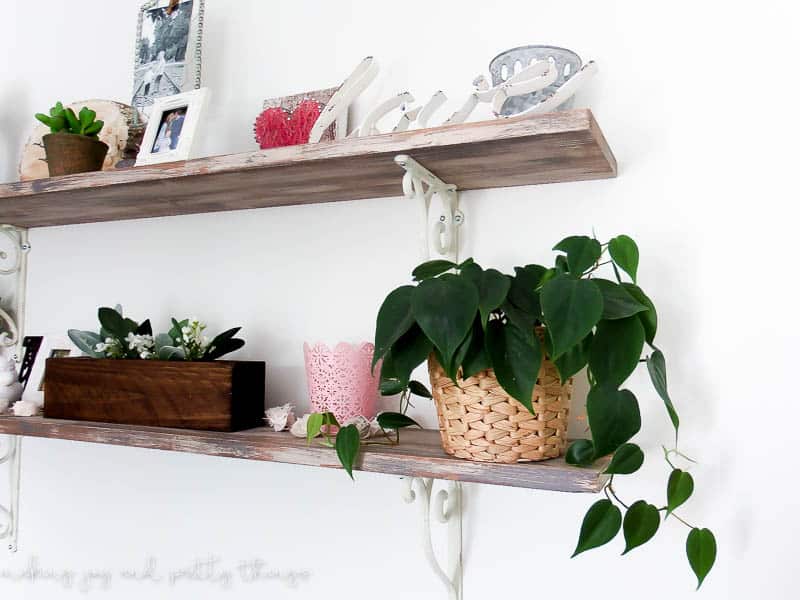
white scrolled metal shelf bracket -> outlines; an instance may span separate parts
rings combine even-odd
[[[0,225],[0,241],[4,244],[0,248],[0,276],[16,276],[16,286],[13,295],[13,306],[8,306],[8,311],[0,307],[0,342],[7,347],[15,346],[15,361],[20,362],[23,356],[24,325],[27,276],[27,257],[31,247],[28,238],[28,231],[9,225]],[[0,540],[7,541],[9,551],[17,552],[19,523],[19,507],[22,436],[0,436],[0,442],[4,442],[5,451],[0,450],[0,465],[8,465],[9,475],[9,502],[7,507],[0,503]],[[11,247],[7,248],[9,241]]]
[[[4,436],[7,447],[6,452],[0,455],[0,465],[8,464],[9,472],[9,504],[7,508],[0,504],[0,540],[7,540],[10,552],[17,552],[19,517],[19,500],[21,465],[21,452],[22,436]]]
[[[459,229],[464,221],[464,216],[459,207],[459,198],[456,186],[444,182],[415,160],[407,155],[399,155],[395,157],[395,162],[406,171],[402,181],[404,195],[418,204],[420,208],[420,218],[421,244],[423,259],[442,259],[458,263],[459,243]],[[433,195],[438,195],[440,211],[436,218],[432,218],[431,207]]]
[[[5,330],[6,336],[2,339],[5,346],[16,346],[15,359],[20,363],[23,355],[23,347],[27,276],[27,258],[31,247],[28,238],[28,231],[9,225],[0,225],[0,235],[10,241],[13,248],[13,255],[0,248],[0,276],[16,275],[16,289],[13,295],[14,305],[9,312],[0,307],[0,333]]]
[[[421,533],[424,553],[434,572],[446,587],[449,600],[462,600],[463,594],[462,517],[462,490],[461,483],[455,481],[447,482],[447,489],[442,489],[432,498],[434,480],[422,478],[404,478],[403,500],[410,504],[418,501],[421,512]],[[438,522],[447,525],[448,552],[447,569],[443,568],[434,550],[431,534],[431,515],[432,511]],[[434,500],[432,507],[430,502]]]

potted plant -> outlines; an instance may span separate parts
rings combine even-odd
[[[587,367],[590,389],[587,400],[587,416],[592,438],[574,441],[566,452],[567,463],[586,466],[610,454],[605,498],[595,503],[585,516],[574,555],[610,542],[622,529],[626,553],[653,538],[663,520],[671,519],[690,527],[685,551],[700,586],[714,563],[717,545],[710,530],[692,526],[673,512],[690,498],[695,486],[691,475],[674,464],[683,456],[676,447],[663,451],[669,470],[665,505],[620,500],[614,478],[636,472],[645,460],[641,448],[630,441],[642,426],[638,401],[623,385],[640,363],[645,363],[657,394],[661,397],[677,437],[680,419],[668,394],[664,354],[655,346],[657,315],[653,302],[637,284],[639,252],[633,239],[620,235],[605,243],[583,235],[565,238],[553,248],[558,253],[552,268],[534,264],[516,268],[513,276],[482,268],[471,259],[459,264],[438,260],[422,264],[412,273],[416,284],[399,287],[388,295],[377,316],[374,361],[383,360],[381,390],[392,394],[407,388],[413,370],[427,360],[445,451],[468,459],[490,461],[541,460],[559,455],[565,446],[566,404],[571,378]]]
[[[51,177],[101,170],[109,149],[108,145],[97,138],[105,123],[96,119],[96,112],[84,106],[76,116],[72,108],[64,108],[63,103],[59,102],[49,112],[49,116],[38,112],[34,117],[51,129],[51,133],[43,137],[49,173]]]
[[[211,339],[204,334],[205,325],[196,319],[173,320],[169,332],[154,336],[149,320],[139,323],[122,315],[122,308],[99,308],[100,333],[70,330],[69,337],[89,358],[49,358],[46,363],[44,393],[44,417],[137,425],[159,426],[206,430],[231,431],[254,428],[263,425],[264,408],[265,366],[263,362],[237,361],[221,361],[217,359],[244,346],[245,341],[235,337],[241,328],[230,329]]]

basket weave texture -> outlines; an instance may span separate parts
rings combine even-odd
[[[569,404],[572,390],[572,379],[562,386],[555,365],[548,359],[543,360],[533,395],[532,402],[535,414],[531,414],[522,404],[508,394],[499,384],[492,370],[485,370],[465,380],[459,378],[457,386],[447,375],[432,354],[428,361],[432,391],[437,409],[443,448],[448,454],[474,461],[505,463],[540,461],[561,456],[566,448]]]

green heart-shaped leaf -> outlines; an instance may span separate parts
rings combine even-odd
[[[524,267],[515,267],[515,277],[508,278],[511,284],[508,294],[508,299],[515,307],[524,311],[536,319],[540,318],[541,314],[541,303],[538,288],[547,269],[539,265],[528,265]]]
[[[594,461],[595,453],[594,446],[591,440],[583,439],[579,439],[570,444],[565,456],[565,460],[567,464],[581,466],[588,466]]]
[[[323,419],[323,426],[330,426],[339,427],[340,425],[336,417],[332,412],[330,411],[322,413]]]
[[[595,447],[596,457],[601,457],[616,451],[621,445],[625,443],[639,431],[641,426],[641,418],[638,403],[633,393],[627,390],[617,390],[613,387],[603,386],[595,386],[590,391],[587,398],[587,416]]]
[[[486,333],[486,346],[497,380],[506,392],[525,406],[533,414],[532,398],[542,361],[542,354],[537,336],[526,335],[513,325],[494,320],[489,323]]]
[[[691,474],[685,471],[678,469],[674,469],[669,478],[667,488],[667,510],[666,515],[668,516],[677,508],[686,502],[692,495],[694,488],[694,483]]]
[[[504,314],[510,322],[523,332],[533,337],[537,324],[537,317],[524,310],[518,308],[509,301],[503,303],[502,308]]]
[[[506,276],[494,269],[490,269],[482,272],[479,288],[479,307],[482,325],[485,329],[490,313],[501,305],[505,300],[511,287],[511,283]]]
[[[576,280],[560,274],[543,285],[541,292],[541,301],[545,323],[548,327],[553,345],[553,359],[557,358],[586,337],[602,317],[603,304],[602,295],[596,285],[591,280]]]
[[[432,399],[432,394],[425,385],[418,381],[413,380],[409,382],[408,388],[410,392],[415,395],[421,397]]]
[[[605,471],[606,474],[616,474],[620,475],[631,474],[637,471],[642,465],[644,461],[644,453],[638,445],[630,443],[624,443],[616,451],[609,465]]]
[[[457,267],[458,265],[450,261],[442,260],[433,260],[424,263],[416,267],[412,273],[413,280],[418,282],[435,277]]]
[[[133,329],[129,328],[125,320],[115,309],[103,307],[98,310],[98,318],[103,328],[121,341],[123,341],[129,333],[133,331],[136,327],[135,322]]]
[[[642,500],[639,500],[630,506],[625,515],[623,523],[623,529],[626,545],[623,555],[640,546],[650,540],[656,533],[660,524],[660,517],[658,509],[654,506]]]
[[[612,320],[630,317],[636,314],[647,311],[648,307],[637,301],[624,287],[611,281],[603,279],[591,279],[599,288],[603,296],[603,311],[602,318],[605,320]]]
[[[383,368],[381,372],[381,380],[379,386],[379,391],[382,396],[392,396],[400,394],[407,388],[404,383],[398,379],[391,377],[386,371],[386,367],[391,354],[390,354],[384,359]]]
[[[322,413],[311,413],[307,420],[307,443],[310,444],[312,440],[320,434],[324,421],[324,417]]]
[[[584,272],[595,264],[600,258],[602,251],[600,243],[596,240],[585,236],[573,236],[564,239],[555,246],[553,250],[566,253],[569,272],[574,278],[580,277]]]
[[[583,369],[588,363],[589,352],[594,334],[590,334],[580,342],[553,361],[559,373],[561,382],[563,383]]]
[[[410,329],[399,338],[393,345],[389,354],[392,360],[393,374],[405,387],[410,380],[411,374],[414,370],[427,359],[433,348],[433,344],[424,334],[417,324],[413,324]]]
[[[414,322],[411,306],[411,298],[416,288],[412,286],[402,286],[392,291],[385,299],[379,311],[376,323],[375,348],[372,364],[373,369],[378,360],[385,356],[391,347],[411,326]]]
[[[451,365],[454,354],[471,329],[478,310],[478,295],[477,288],[467,280],[456,276],[446,275],[424,281],[412,292],[411,304],[413,317],[426,335],[440,352],[444,362],[442,366],[446,368]]]
[[[609,252],[611,257],[615,264],[629,275],[634,283],[636,283],[637,272],[639,261],[639,253],[638,248],[633,239],[625,235],[620,235],[609,241]]]
[[[342,465],[352,480],[353,478],[353,467],[360,448],[360,434],[356,426],[351,424],[341,428],[336,436],[335,447],[337,455]]]
[[[598,323],[589,354],[589,367],[594,377],[598,383],[614,387],[620,386],[638,366],[644,344],[644,330],[639,320],[635,316],[622,319],[609,321],[603,320]]]
[[[621,511],[608,500],[604,499],[598,501],[590,507],[583,520],[576,548],[572,555],[573,558],[583,552],[603,545],[614,539],[620,529],[622,521]]]
[[[700,588],[704,580],[714,565],[717,550],[716,543],[713,533],[708,529],[693,528],[687,537],[686,550],[687,557],[691,567],[698,579],[698,584],[697,589]]]
[[[650,377],[654,387],[664,403],[671,421],[674,427],[677,439],[680,423],[680,419],[668,393],[665,359],[661,351],[656,349],[647,359],[647,366]]]
[[[406,415],[399,413],[385,412],[378,415],[377,418],[379,425],[385,429],[397,429],[415,426],[421,428],[421,426],[415,421]]]
[[[445,368],[447,375],[454,381],[456,381],[458,377],[458,372],[466,357],[472,348],[472,339],[476,328],[474,324],[473,326],[468,332],[466,336],[457,349],[450,362]],[[476,318],[475,323],[479,329],[480,327],[479,321]]]
[[[483,328],[480,323],[476,320],[474,324],[469,346],[462,362],[462,378],[465,380],[480,372],[491,368],[491,363],[487,352],[485,348],[485,336]]]
[[[638,302],[649,309],[637,314],[638,318],[640,319],[645,330],[645,336],[648,343],[652,344],[654,340],[657,330],[657,312],[655,306],[648,296],[637,286],[631,283],[621,283],[622,287]]]

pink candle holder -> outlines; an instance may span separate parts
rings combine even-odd
[[[332,412],[340,423],[360,415],[370,420],[375,417],[380,375],[381,361],[376,366],[373,374],[371,364],[374,353],[374,345],[370,343],[352,344],[340,343],[332,350],[322,343],[318,343],[313,346],[304,343],[305,364],[312,412]]]

